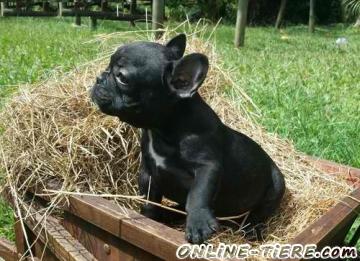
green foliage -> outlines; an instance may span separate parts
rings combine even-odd
[[[13,227],[14,221],[14,217],[11,209],[0,197],[0,237],[4,237],[8,239],[13,241],[15,240],[14,236]]]
[[[342,3],[348,15],[352,15],[358,17],[360,14],[360,0],[342,0]]]
[[[170,0],[166,2],[167,16],[173,20],[184,20],[188,14],[190,10],[190,9],[185,1],[175,0]]]
[[[4,237],[10,240],[14,241],[14,234],[13,229],[14,221],[14,217],[13,213],[11,209],[5,201],[0,197],[0,237]],[[2,191],[2,187],[4,183],[4,178],[3,180],[2,176],[0,172],[0,191]],[[2,132],[1,124],[0,127],[0,136]]]
[[[168,16],[172,19],[178,21],[186,19],[187,17],[191,20],[196,20],[200,18],[200,17],[208,19],[215,22],[221,17],[227,17],[226,10],[227,6],[233,2],[234,2],[235,4],[236,0],[209,0],[211,1],[203,0],[189,0],[185,1],[175,0],[168,0],[166,4]]]
[[[203,0],[188,0],[184,1],[176,0],[168,0],[166,3],[170,18],[179,21],[185,19],[187,14],[190,18],[193,18],[205,17],[215,22],[220,18],[229,23],[235,23],[236,18],[237,6],[238,0],[213,0],[209,1]],[[266,24],[274,24],[280,4],[280,0],[275,0],[271,1],[265,0],[249,0],[248,23],[257,25]],[[342,21],[342,9],[340,0],[316,0],[316,16],[318,24],[328,24]],[[307,23],[309,14],[309,0],[305,1],[287,1],[287,4],[285,14],[285,21],[289,23]],[[357,1],[355,0],[347,0],[350,1]]]

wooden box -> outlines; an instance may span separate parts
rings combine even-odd
[[[46,260],[136,260],[144,261],[149,260],[177,260],[175,254],[178,247],[185,242],[183,233],[147,218],[132,210],[127,210],[124,216],[124,209],[113,203],[100,197],[88,196],[69,196],[68,204],[64,204],[65,217],[61,220],[51,217],[47,218],[45,230],[36,225],[41,217],[33,206],[29,206],[31,216],[22,224],[17,221],[15,226],[16,238],[16,247],[6,240],[0,240],[0,255],[7,260],[18,260],[26,252],[27,246],[25,239],[25,235],[30,242],[35,242],[31,248],[35,258]],[[310,244],[316,244],[319,248],[341,244],[352,223],[360,210],[360,188],[356,188],[353,192],[297,236],[289,243]],[[313,159],[316,165],[329,173],[345,175],[353,182],[360,178],[360,170],[331,162],[322,160]],[[39,206],[45,203],[46,199],[37,199]],[[26,236],[23,232],[22,225],[26,227]],[[40,240],[36,241],[37,236]]]

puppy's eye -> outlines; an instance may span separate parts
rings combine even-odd
[[[120,84],[124,85],[128,85],[129,83],[129,82],[125,75],[120,72],[116,77],[116,78]]]

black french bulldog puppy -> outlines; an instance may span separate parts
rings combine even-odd
[[[131,125],[142,129],[141,149],[142,155],[139,183],[140,193],[149,197],[150,201],[160,202],[163,196],[176,202],[187,212],[186,229],[186,239],[193,243],[201,243],[210,237],[218,228],[217,216],[234,216],[250,210],[249,221],[254,225],[263,221],[274,213],[279,206],[284,193],[285,184],[283,176],[276,165],[261,147],[248,137],[224,125],[215,113],[204,101],[197,92],[206,77],[209,65],[208,58],[204,54],[194,53],[184,56],[186,37],[181,33],[164,45],[151,42],[136,42],[122,46],[112,55],[109,66],[97,79],[92,91],[92,99],[105,114],[115,116]],[[159,207],[149,204],[142,207],[142,213],[150,218],[159,219],[161,212]]]

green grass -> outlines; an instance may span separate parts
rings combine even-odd
[[[244,88],[261,110],[262,114],[259,120],[268,130],[279,134],[294,141],[296,147],[303,152],[354,166],[360,167],[360,145],[359,141],[360,119],[360,36],[359,31],[339,25],[335,27],[325,27],[318,29],[314,35],[309,35],[305,26],[289,27],[281,33],[265,27],[248,28],[246,38],[246,46],[238,50],[233,47],[233,26],[219,26],[215,36],[218,49],[222,55],[225,66],[233,70],[237,82]],[[111,22],[100,22],[98,31],[90,31],[88,19],[83,19],[85,26],[79,27],[72,27],[73,19],[7,18],[0,18],[0,104],[22,83],[33,83],[47,77],[53,68],[59,68],[64,71],[71,69],[80,64],[96,58],[102,49],[97,42],[83,44],[96,34],[116,31],[133,30],[127,23]],[[12,226],[12,215],[8,207],[0,200],[0,235],[13,239]],[[335,39],[343,35],[349,39],[349,45],[341,50],[335,46]],[[281,39],[286,34],[289,39]]]
[[[99,21],[98,30],[94,31],[90,29],[89,19],[82,18],[83,24],[80,28],[73,25],[73,19],[55,18],[0,18],[0,102],[16,89],[16,85],[23,83],[34,83],[45,77],[56,68],[65,71],[91,59],[95,59],[101,51],[101,46],[97,43],[84,43],[93,38],[95,34],[118,31],[133,30],[128,23],[124,23],[105,21],[106,22]]]
[[[15,238],[13,229],[14,219],[12,211],[10,207],[5,203],[1,200],[0,201],[0,237],[4,237],[10,240],[14,241]]]
[[[266,129],[279,134],[294,141],[296,148],[306,153],[350,165],[360,167],[360,58],[360,33],[352,28],[347,28],[341,25],[334,27],[318,28],[314,35],[310,35],[305,26],[296,26],[287,28],[280,33],[269,27],[248,28],[246,35],[246,46],[238,50],[233,47],[233,26],[221,26],[216,34],[216,38],[218,49],[223,55],[225,65],[233,70],[238,83],[242,86],[260,108],[262,113],[260,121]],[[350,43],[344,48],[337,48],[335,42],[338,37],[346,37]],[[283,35],[289,39],[281,39]]]

